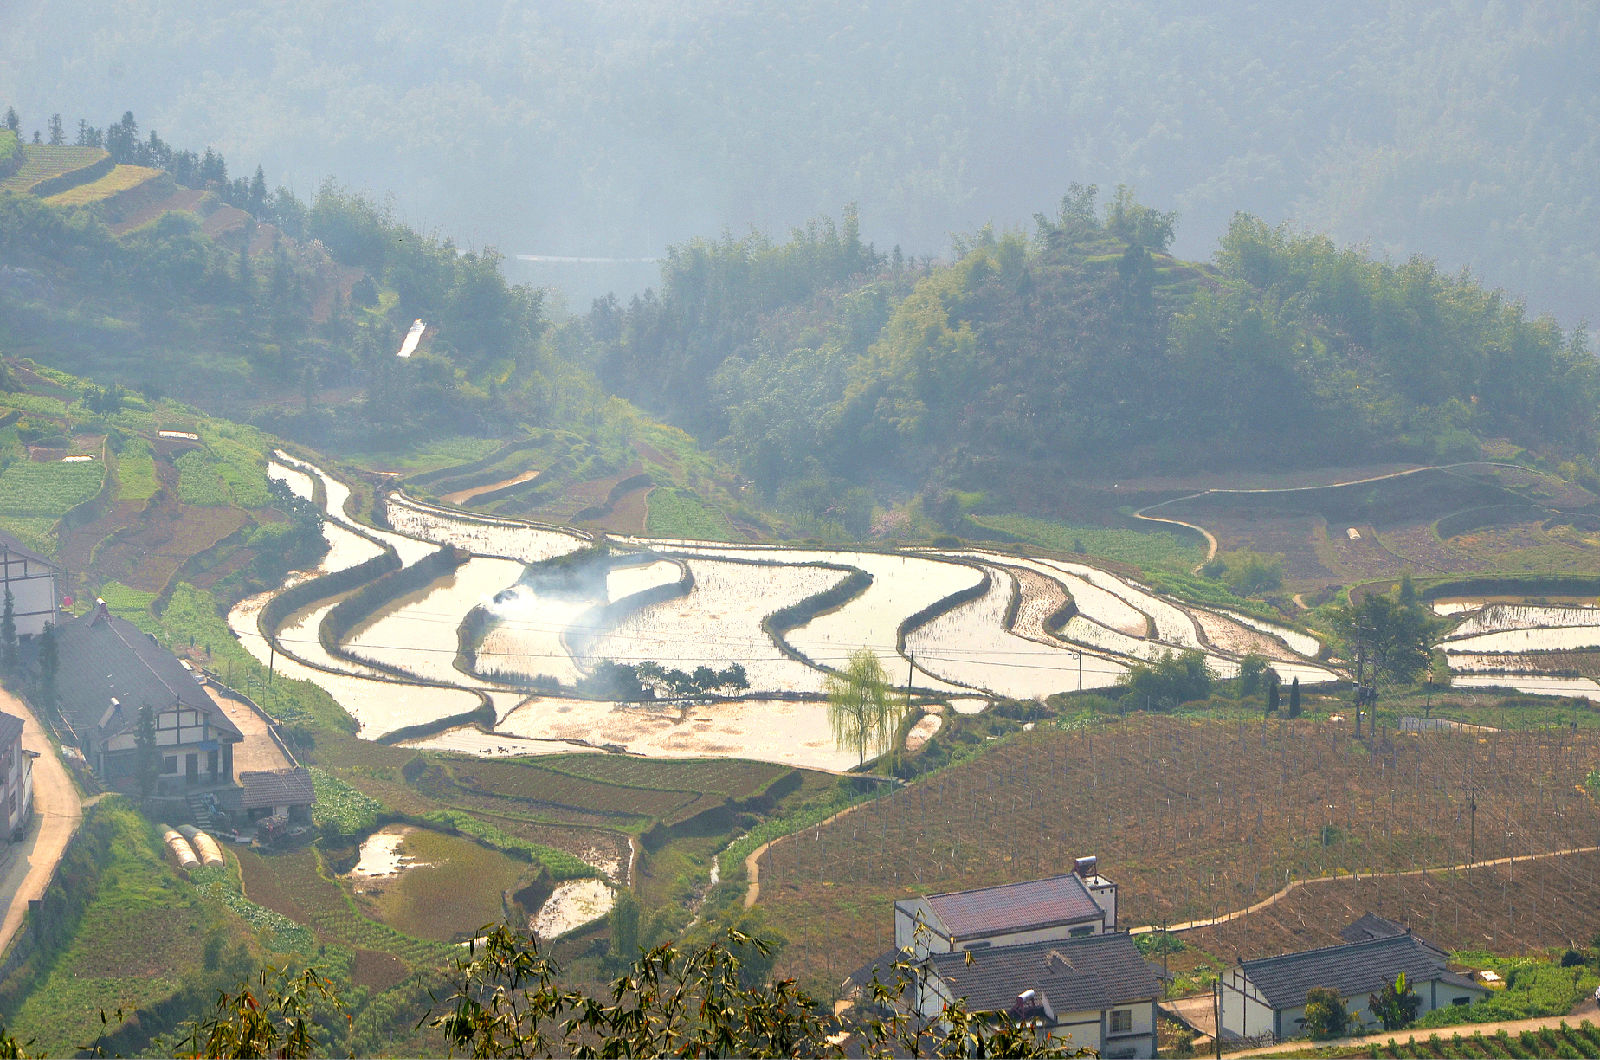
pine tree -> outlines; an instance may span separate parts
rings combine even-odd
[[[18,664],[18,643],[16,630],[14,597],[8,586],[4,590],[3,607],[0,611],[0,676],[9,677],[16,672]]]
[[[1300,688],[1300,683],[1297,675],[1293,680],[1291,685],[1289,701],[1288,716],[1292,718],[1300,716],[1301,711]]]

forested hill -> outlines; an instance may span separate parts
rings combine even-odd
[[[599,0],[568,4],[457,0],[447,5],[279,0],[247,5],[147,0],[112,20],[102,0],[8,0],[0,5],[0,110],[15,105],[27,137],[61,111],[70,137],[77,117],[100,124],[130,109],[177,141],[212,145],[308,195],[325,174],[395,200],[402,215],[511,253],[640,257],[721,229],[781,231],[856,201],[870,240],[917,255],[945,253],[949,232],[1021,224],[1073,180],[1128,184],[1183,218],[1175,250],[1206,258],[1236,209],[1372,246],[1399,259],[1423,252],[1453,271],[1464,265],[1570,325],[1598,317],[1600,201],[1591,191],[1600,163],[1600,24],[1590,4],[1458,0],[1333,4],[1296,0],[1127,0],[1109,5],[1028,0],[737,1]],[[618,285],[570,264],[514,275],[569,288],[576,277],[594,283],[577,304]],[[642,289],[654,271],[634,264],[619,276]]]
[[[1093,189],[1075,186],[1053,217],[1039,216],[1032,235],[981,232],[957,243],[956,260],[941,265],[886,258],[861,242],[854,224],[812,226],[781,246],[756,237],[678,247],[663,270],[662,289],[623,306],[602,300],[583,324],[591,360],[605,384],[723,448],[761,487],[792,509],[817,505],[851,484],[908,491],[945,487],[1023,492],[1048,483],[1142,471],[1325,466],[1381,459],[1438,462],[1479,458],[1488,442],[1562,459],[1593,456],[1600,377],[1583,333],[1566,334],[1549,318],[1531,318],[1518,301],[1419,258],[1397,265],[1240,215],[1225,234],[1211,265],[1187,264],[1168,255],[1175,217],[1136,203],[1124,188],[1102,208]]]

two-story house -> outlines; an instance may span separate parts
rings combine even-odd
[[[90,612],[59,627],[57,691],[61,714],[72,730],[89,765],[108,786],[127,791],[138,790],[141,754],[139,730],[143,709],[148,706],[152,714],[157,794],[180,794],[186,788],[234,783],[233,748],[244,736],[180,660],[131,623],[110,614],[101,601]]]
[[[32,816],[33,804],[33,753],[24,749],[21,744],[24,727],[23,719],[0,711],[0,838],[16,839],[26,828]]]

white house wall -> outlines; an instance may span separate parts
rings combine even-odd
[[[16,572],[20,565],[13,558],[12,571],[9,587],[12,593],[14,618],[17,636],[38,636],[46,624],[56,620],[55,602],[56,598],[54,575],[41,572],[37,564],[30,564],[30,570],[36,573],[20,579]]]

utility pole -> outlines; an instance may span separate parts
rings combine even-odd
[[[1469,815],[1470,823],[1469,856],[1469,866],[1476,862],[1475,851],[1475,825],[1476,803],[1475,794],[1469,794]]]
[[[1220,975],[1213,984],[1214,1019],[1215,1017],[1213,1039],[1214,1043],[1216,1060],[1221,1060],[1222,1055],[1221,1032],[1222,1031],[1220,1006],[1221,990]]]

